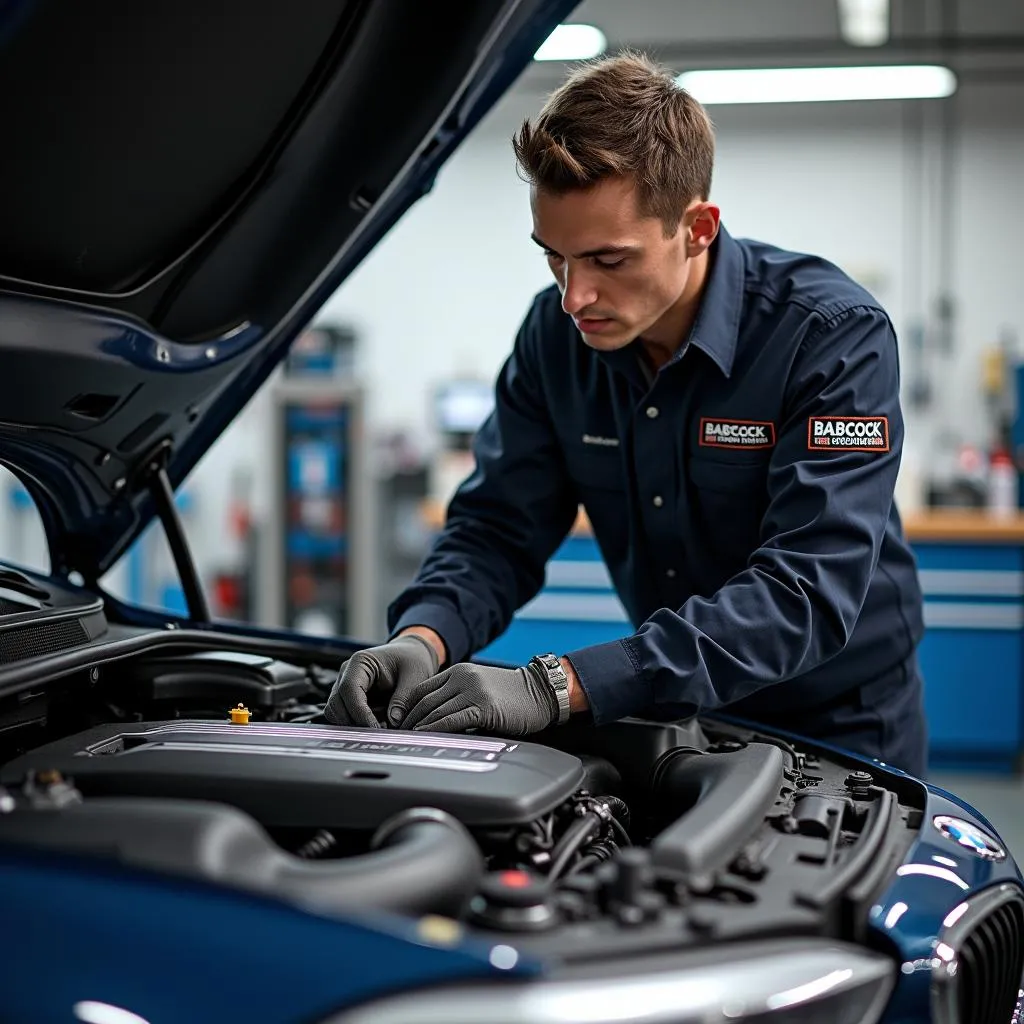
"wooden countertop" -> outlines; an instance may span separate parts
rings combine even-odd
[[[1017,543],[1024,545],[1024,511],[1008,516],[994,515],[981,509],[945,509],[927,509],[905,513],[902,517],[907,538],[913,542]],[[445,508],[439,502],[427,501],[423,503],[423,520],[430,529],[440,529],[444,524]],[[590,529],[586,514],[581,508],[573,530],[574,535],[589,536]]]
[[[1010,515],[997,515],[978,509],[965,509],[941,508],[907,512],[902,516],[906,535],[911,542],[927,542],[1010,543],[1024,544],[1024,514],[1017,512]]]

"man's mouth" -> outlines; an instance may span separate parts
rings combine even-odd
[[[615,322],[612,318],[594,317],[588,317],[584,318],[574,317],[574,321],[578,329],[585,334],[592,334],[601,333],[611,328]]]

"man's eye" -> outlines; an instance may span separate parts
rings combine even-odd
[[[626,261],[626,257],[622,257],[614,260],[603,260],[595,257],[595,264],[604,269],[615,269],[621,267]]]
[[[547,259],[553,261],[561,261],[562,257],[557,253],[553,251],[548,250],[544,250],[544,254]]]

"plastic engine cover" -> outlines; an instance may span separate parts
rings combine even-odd
[[[395,813],[411,806],[433,806],[449,812],[469,827],[523,824],[553,809],[579,789],[584,777],[582,762],[574,756],[536,744],[477,736],[308,725],[246,724],[180,720],[170,722],[103,725],[39,748],[7,764],[0,772],[0,782],[15,786],[33,771],[57,770],[87,795],[122,795],[205,799],[233,805],[246,811],[267,827],[374,828]]]

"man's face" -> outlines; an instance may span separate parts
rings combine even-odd
[[[633,184],[625,178],[607,179],[586,190],[556,195],[532,189],[533,238],[543,249],[562,295],[562,308],[573,318],[586,343],[595,349],[609,351],[624,347],[650,329],[684,300],[691,262],[688,252],[688,233],[682,221],[673,235],[666,239],[662,220],[639,213]]]

